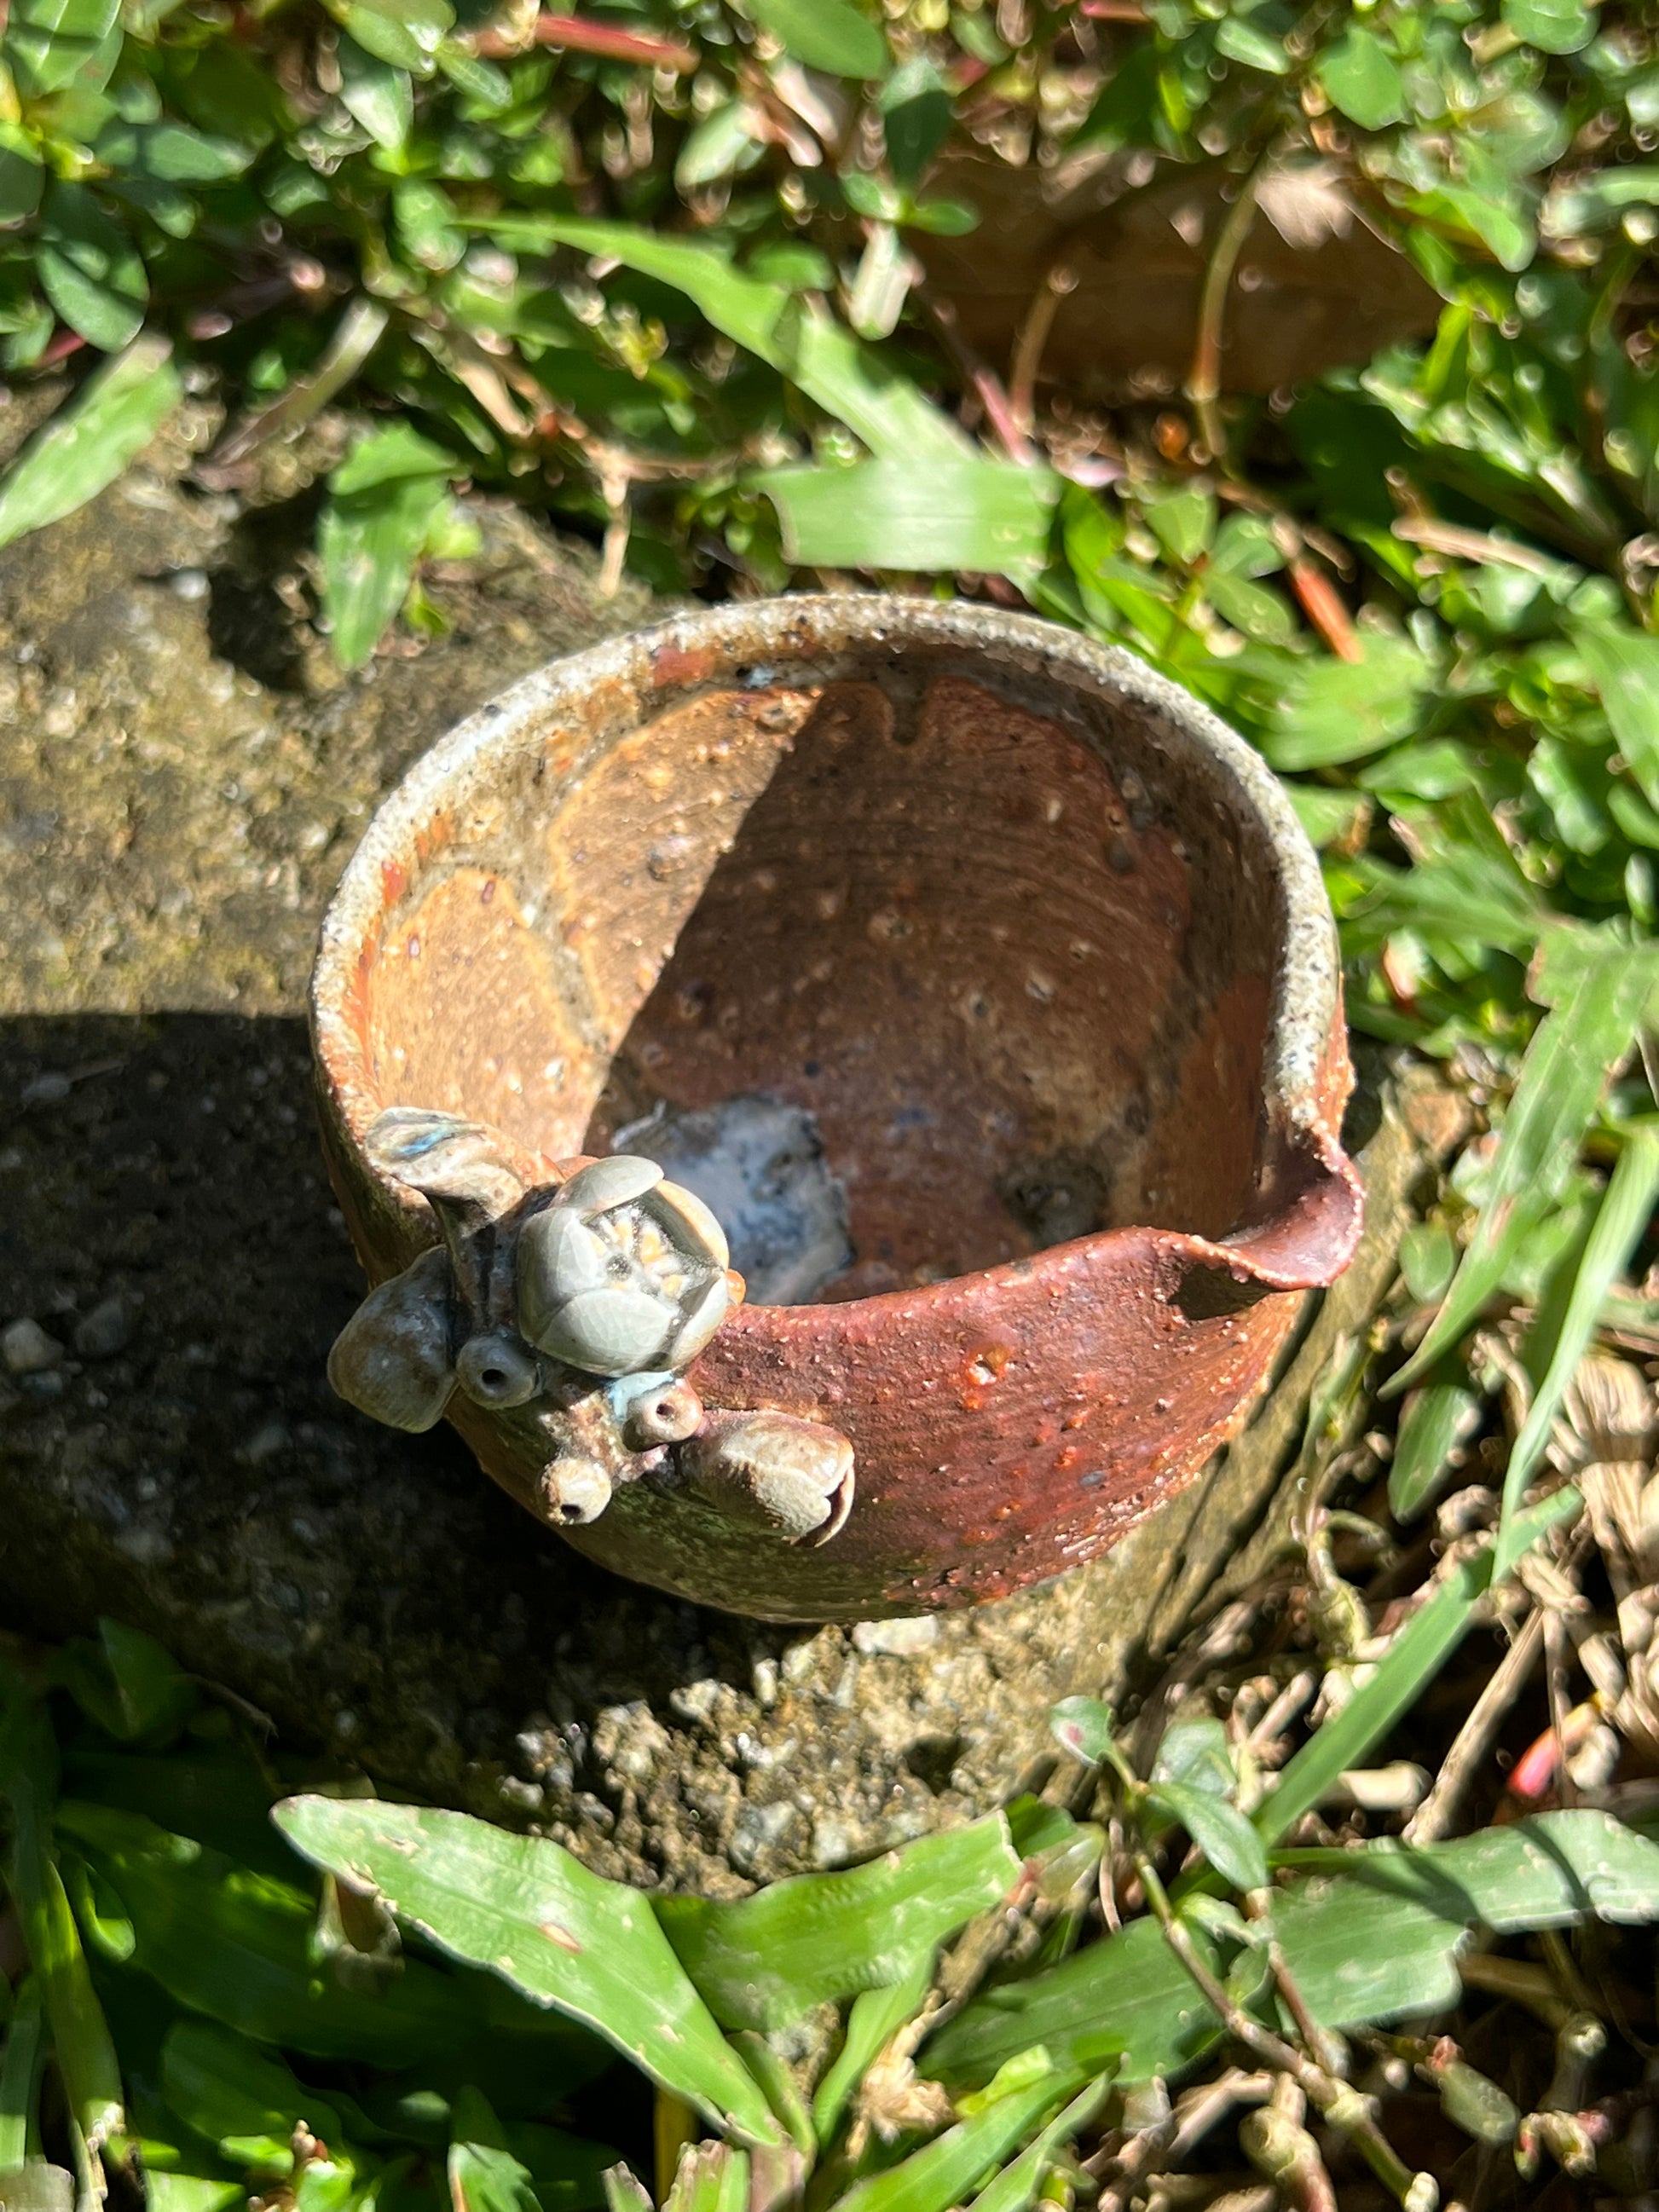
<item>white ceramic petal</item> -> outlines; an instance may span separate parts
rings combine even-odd
[[[665,1301],[633,1289],[620,1286],[580,1292],[553,1314],[538,1342],[552,1355],[588,1372],[612,1376],[663,1365],[662,1348],[674,1322],[673,1310]]]
[[[574,1294],[600,1290],[607,1281],[607,1249],[578,1212],[553,1206],[532,1216],[520,1233],[515,1260],[519,1331],[528,1341],[544,1350],[552,1350],[544,1335],[560,1306]]]
[[[709,1340],[725,1319],[730,1305],[730,1290],[723,1273],[714,1277],[708,1286],[690,1306],[674,1336],[669,1362],[677,1370],[688,1365]]]
[[[662,1182],[663,1171],[656,1163],[638,1156],[617,1155],[593,1162],[578,1171],[558,1191],[555,1203],[557,1207],[573,1207],[584,1213],[604,1212],[641,1197]]]
[[[689,1231],[695,1253],[723,1272],[731,1264],[727,1238],[717,1218],[702,1199],[686,1187],[665,1180],[653,1193],[653,1205],[667,1214],[670,1231],[681,1243]]]

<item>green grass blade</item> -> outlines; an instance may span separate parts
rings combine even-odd
[[[1605,1192],[1575,1278],[1554,1352],[1512,1451],[1505,1476],[1493,1577],[1507,1574],[1524,1547],[1516,1533],[1522,1498],[1544,1455],[1553,1425],[1573,1376],[1596,1330],[1607,1294],[1621,1274],[1650,1219],[1659,1194],[1659,1136],[1643,1129],[1626,1139]]]
[[[301,1796],[279,1804],[272,1817],[297,1851],[343,1881],[374,1894],[450,1955],[493,1972],[538,2005],[558,2010],[595,2028],[666,2088],[700,2109],[716,2125],[770,2146],[782,2136],[763,2090],[731,2048],[676,1957],[647,1899],[623,1884],[605,1881],[549,1839],[512,1835],[467,1815],[404,1805]]]
[[[1514,1255],[1553,1206],[1577,1158],[1583,1139],[1596,1114],[1611,1071],[1627,1054],[1652,988],[1652,966],[1646,957],[1621,949],[1603,954],[1587,967],[1580,988],[1545,1018],[1528,1049],[1487,1185],[1480,1219],[1438,1315],[1413,1355],[1385,1386],[1391,1395],[1420,1378],[1463,1334],[1500,1283]]]
[[[1371,1676],[1285,1766],[1277,1786],[1254,1814],[1254,1826],[1270,1848],[1325,1796],[1341,1773],[1362,1763],[1413,1705],[1474,1626],[1478,1602],[1493,1580],[1494,1552],[1462,1560],[1400,1632]],[[1579,1506],[1579,1495],[1569,1487],[1516,1517],[1514,1556]]]
[[[45,2027],[39,1978],[30,1975],[19,1988],[6,2032],[3,2055],[0,2057],[0,2173],[21,2167],[38,2132],[38,2094],[44,2056]]]
[[[714,1903],[689,1895],[658,1899],[656,1914],[678,1960],[717,2020],[728,2027],[773,2029],[791,2024],[822,2002],[903,1981],[949,1936],[979,1912],[998,1905],[1018,1880],[1021,1864],[1002,1815],[995,1814],[962,1828],[919,1839],[865,1865],[842,1872],[797,1875],[734,1903]]]

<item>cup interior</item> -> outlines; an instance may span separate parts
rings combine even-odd
[[[755,1096],[802,1110],[843,1197],[851,1261],[811,1295],[841,1301],[973,1272],[1109,1228],[1140,1224],[1221,1237],[1249,1222],[1265,1183],[1263,1086],[1287,927],[1282,845],[1228,763],[1148,698],[1065,677],[1036,657],[1003,659],[956,635],[721,667],[659,698],[599,684],[469,744],[382,871],[380,908],[354,963],[365,1106],[417,1103],[492,1122],[551,1158],[606,1152],[637,1125]]]

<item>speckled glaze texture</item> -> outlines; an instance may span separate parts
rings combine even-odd
[[[811,1306],[735,1305],[684,1375],[687,1401],[708,1409],[700,1436],[608,1459],[609,1501],[574,1525],[549,1486],[548,1424],[453,1391],[446,1410],[491,1477],[586,1553],[620,1573],[731,1611],[779,1620],[866,1620],[996,1598],[1101,1553],[1183,1485],[1243,1419],[1306,1292],[1341,1272],[1360,1231],[1359,1187],[1338,1139],[1349,1083],[1334,933],[1315,857],[1271,773],[1209,710],[1132,657],[1030,618],[976,606],[838,593],[697,613],[549,665],[463,724],[421,761],[376,815],[325,916],[311,1003],[325,1152],[369,1279],[383,1284],[440,1242],[440,1220],[369,1134],[387,1109],[420,1109],[499,1131],[530,1215],[641,1116],[759,1093],[810,1112],[847,1195],[854,1261]],[[823,1429],[826,1485],[853,1451],[850,1511],[805,1542],[723,1504],[708,1472],[720,1437],[745,1468],[770,1433],[749,1414]]]

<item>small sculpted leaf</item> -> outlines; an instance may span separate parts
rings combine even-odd
[[[778,1881],[753,1897],[726,1904],[683,1895],[658,1899],[657,1914],[682,1965],[717,2018],[726,2026],[773,2030],[790,2024],[824,2001],[905,1982],[969,1918],[998,1905],[1018,1881],[1021,1863],[999,1814],[961,1829],[921,1838],[847,1872],[805,1875]]]
[[[42,209],[35,261],[43,290],[64,322],[93,345],[113,353],[135,338],[142,325],[149,297],[149,284],[143,259],[125,231],[109,216],[87,185],[58,182],[48,188]]]
[[[182,390],[166,338],[146,336],[98,372],[25,448],[0,480],[0,545],[71,514],[112,483],[179,403]]]
[[[744,0],[749,13],[758,26],[775,39],[789,56],[807,66],[848,78],[873,79],[884,76],[890,64],[886,43],[878,27],[848,0]]]
[[[273,1818],[295,1849],[349,1884],[377,1893],[392,1911],[449,1954],[497,1974],[532,2001],[592,2026],[668,2089],[754,2142],[776,2144],[781,2135],[761,2089],[729,2047],[672,1951],[646,1899],[624,1886],[604,1881],[548,1839],[511,1835],[461,1814],[376,1802],[299,1796],[279,1806]]]

